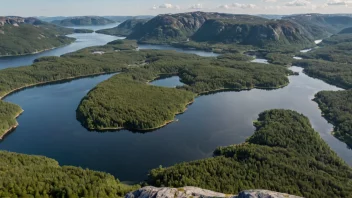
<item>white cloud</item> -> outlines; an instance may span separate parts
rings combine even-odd
[[[286,6],[307,6],[311,5],[311,2],[307,0],[296,0],[286,3]]]
[[[261,0],[264,2],[269,3],[273,3],[278,1],[276,0]]]
[[[180,6],[167,3],[164,3],[164,4],[157,6],[156,7],[155,5],[151,8],[155,10],[158,9],[175,9],[179,10],[180,8]]]
[[[352,1],[342,0],[329,0],[327,3],[327,5],[332,6],[345,6],[352,5]]]
[[[202,9],[203,7],[203,5],[199,3],[197,4],[191,5],[189,9]]]
[[[226,4],[218,6],[219,9],[231,9],[240,8],[245,9],[254,8],[257,6],[254,4],[244,4],[238,3],[235,3],[231,4]]]

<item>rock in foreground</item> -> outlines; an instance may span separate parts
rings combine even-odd
[[[148,186],[127,194],[125,198],[174,198],[172,197],[179,198],[186,198],[190,197],[197,198],[217,197],[238,198],[299,198],[298,196],[290,195],[284,193],[280,193],[266,190],[253,190],[243,191],[238,194],[240,195],[230,195],[211,191],[195,187],[173,188],[160,188]]]

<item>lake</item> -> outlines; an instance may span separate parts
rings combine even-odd
[[[88,47],[107,44],[107,43],[117,39],[124,39],[124,37],[119,37],[100,34],[95,33],[89,33],[87,34],[83,33],[66,35],[76,39],[76,41],[68,45],[51,50],[45,51],[41,53],[31,55],[6,57],[0,57],[0,69],[6,69],[4,68],[23,66],[27,65],[31,65],[35,59],[46,56],[60,56],[64,54],[72,52]],[[87,27],[83,26],[76,26],[75,29],[84,28],[88,29],[97,30],[96,26],[91,26]],[[110,28],[116,26],[117,24],[103,26],[98,26],[100,28]]]
[[[300,72],[300,76],[289,76],[290,84],[286,87],[271,91],[255,89],[250,91],[232,92],[224,92],[198,97],[185,113],[177,116],[177,121],[153,132],[145,133],[135,133],[125,130],[102,133],[87,131],[76,119],[76,109],[82,98],[99,83],[109,78],[115,74],[84,78],[62,83],[30,88],[17,92],[8,96],[3,100],[20,105],[25,111],[18,119],[19,125],[17,129],[0,142],[0,149],[21,153],[43,155],[57,160],[62,165],[73,165],[108,172],[114,175],[122,181],[140,181],[145,179],[149,169],[161,166],[170,166],[176,163],[211,157],[215,147],[241,143],[254,133],[252,121],[257,119],[259,113],[266,110],[277,108],[292,109],[304,114],[309,118],[313,126],[334,151],[352,166],[352,151],[347,149],[347,145],[339,141],[330,134],[332,127],[322,116],[317,104],[311,100],[317,92],[323,90],[339,90],[339,88],[327,84],[323,81],[311,78],[302,73],[302,69],[297,67],[290,67],[294,71]],[[155,86],[165,86],[172,87],[180,83],[178,76],[166,79],[161,79],[151,83]],[[21,63],[22,57],[13,57],[12,61]],[[105,36],[97,34],[97,39]]]

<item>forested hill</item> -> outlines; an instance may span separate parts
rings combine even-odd
[[[0,17],[0,56],[11,55],[20,55],[34,53],[68,44],[74,41],[75,39],[64,36],[65,34],[73,33],[73,29],[64,28],[45,22],[39,20],[35,18],[9,17]]]
[[[300,45],[301,48],[312,43],[313,39],[305,30],[294,23],[286,20],[275,20],[259,19],[257,18],[250,20],[246,18],[236,18],[234,19],[215,19],[206,21],[200,29],[191,37],[193,41],[202,42],[236,43],[247,45],[251,45],[261,47],[266,47],[272,45]]]
[[[196,12],[191,12],[189,13],[171,14],[167,14],[159,15],[150,20],[138,31],[133,32],[128,38],[131,39],[136,39],[142,42],[160,42],[178,41],[185,40],[189,37],[193,35],[203,24],[206,20],[214,18],[232,18],[236,15],[216,13]],[[258,18],[260,17],[250,16],[245,16],[250,17]]]
[[[115,23],[115,21],[102,17],[96,16],[81,16],[79,17],[72,17],[61,20],[56,20],[51,22],[51,23],[62,26],[81,26],[98,25],[104,25],[108,24]]]
[[[151,171],[149,177],[149,184],[153,185],[178,187],[187,186],[195,186],[229,194],[236,194],[244,189],[267,189],[312,198],[351,197],[352,193],[352,169],[336,155],[314,130],[311,126],[309,120],[304,116],[296,112],[289,110],[270,110],[260,114],[257,122],[255,122],[256,130],[254,134],[245,143],[216,149],[214,153],[215,157],[207,159],[183,163],[167,168],[159,168]]]
[[[343,29],[352,26],[352,16],[334,15],[312,14],[302,14],[300,15],[296,15],[285,17],[283,19],[292,21],[293,22],[303,27],[316,39],[320,39],[325,38],[333,34],[335,34],[339,32]]]
[[[352,27],[348,27],[350,28],[346,28],[339,32],[339,34],[352,34]]]
[[[113,28],[100,30],[96,31],[98,33],[106,34],[110,35],[123,36],[127,36],[131,34],[132,32],[137,31],[141,31],[141,27],[149,20],[147,19],[131,19],[127,20],[116,27]]]

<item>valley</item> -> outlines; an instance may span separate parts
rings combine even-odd
[[[290,23],[281,21],[274,22],[252,16],[194,12],[186,17],[196,17],[195,26],[185,26],[184,32],[174,32],[166,28],[161,35],[141,35],[151,27],[150,21],[162,21],[163,15],[135,24],[125,24],[116,28],[117,23],[101,26],[79,26],[74,29],[82,29],[71,35],[76,41],[64,47],[33,55],[0,58],[0,94],[4,97],[0,104],[1,131],[4,136],[0,143],[2,161],[0,168],[11,165],[11,169],[0,172],[0,177],[8,178],[0,184],[0,196],[20,196],[22,192],[27,195],[54,197],[120,197],[145,185],[181,187],[191,185],[220,192],[235,194],[243,190],[261,188],[307,197],[348,197],[352,191],[351,180],[352,153],[345,143],[349,144],[349,113],[341,114],[348,108],[340,104],[349,103],[349,90],[350,38],[348,34],[339,34],[319,42],[313,42],[321,35],[339,32],[343,25],[330,25],[325,32],[313,33],[291,18]],[[256,27],[269,34],[254,43],[247,43]],[[206,39],[202,31],[210,33],[220,24],[224,32]],[[165,17],[178,25],[185,24],[182,14]],[[278,40],[270,36],[274,26],[284,32]],[[233,37],[233,31],[240,28],[244,30],[242,37]],[[46,182],[53,184],[38,188],[35,184]],[[26,180],[10,183],[24,177],[33,178],[33,182]],[[59,178],[72,181],[65,184],[59,182]],[[137,40],[127,40],[119,36],[126,36]],[[335,132],[330,134],[334,127],[323,118],[335,125]],[[31,172],[41,172],[35,178]],[[296,30],[302,37],[292,35]],[[33,161],[40,161],[42,165],[35,165]],[[42,155],[52,159],[30,155]],[[8,132],[13,125],[17,128]],[[296,49],[310,49],[301,52]],[[256,56],[246,56],[247,52]],[[184,42],[188,37],[192,41]],[[222,40],[211,40],[216,37]],[[17,189],[12,191],[11,185]]]

